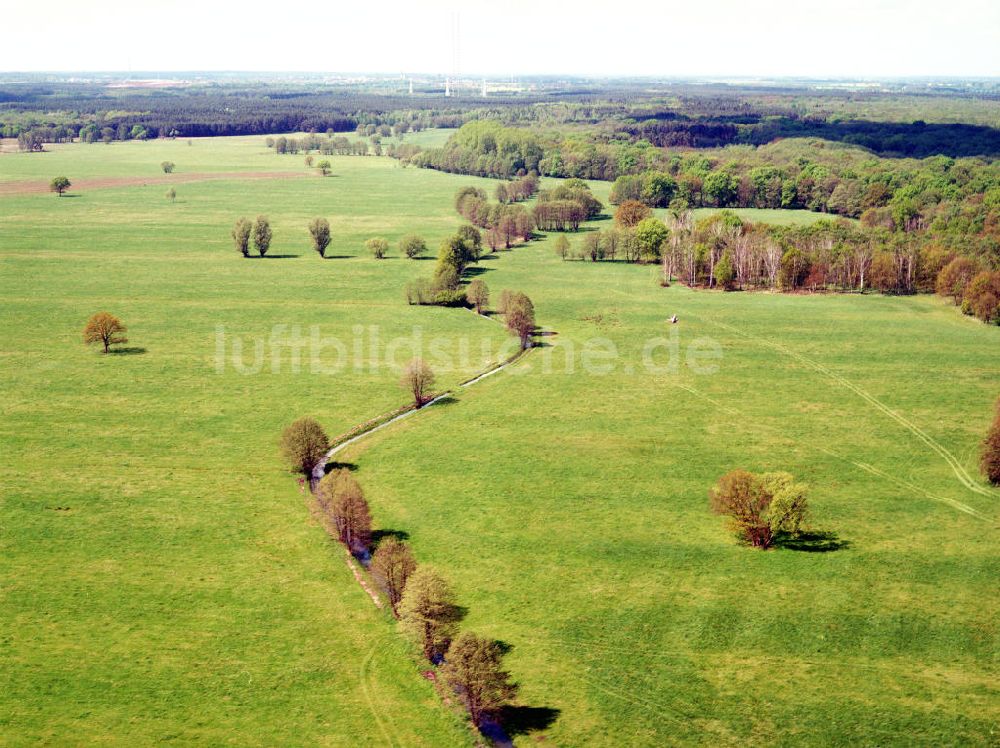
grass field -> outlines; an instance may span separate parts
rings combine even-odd
[[[974,468],[1000,379],[1000,330],[976,323],[935,298],[722,294],[656,286],[656,268],[558,261],[546,240],[483,261],[481,276],[493,289],[522,288],[534,300],[546,343],[512,368],[345,451],[369,497],[377,526],[407,532],[419,560],[436,564],[454,583],[469,614],[464,625],[510,643],[509,666],[544,729],[536,735],[558,745],[769,744],[988,744],[997,741],[998,490],[983,488]],[[375,609],[309,513],[305,498],[276,458],[276,435],[294,417],[312,413],[335,435],[404,401],[394,367],[375,366],[366,343],[364,365],[329,375],[295,370],[284,346],[255,375],[217,364],[218,329],[247,348],[317,326],[322,338],[403,337],[441,338],[440,386],[447,387],[485,366],[506,339],[501,327],[462,311],[406,306],[400,287],[432,264],[363,256],[363,239],[419,231],[435,244],[457,225],[451,196],[474,179],[400,167],[389,159],[338,157],[327,180],[306,172],[300,156],[276,157],[256,138],[59,147],[46,154],[0,156],[0,180],[152,175],[168,159],[182,172],[303,171],[304,178],[199,181],[179,185],[172,205],[160,183],[94,190],[74,197],[0,196],[0,306],[9,331],[0,348],[2,526],[0,530],[0,741],[9,744],[166,741],[251,744],[463,745],[472,738],[419,674],[387,616]],[[707,506],[706,491],[720,474],[734,467],[789,471],[810,484],[815,528],[833,535],[805,550],[754,551],[738,546]],[[718,345],[715,373],[649,370],[641,358],[645,341],[675,332],[680,355]],[[130,325],[132,355],[101,356],[79,343],[88,314],[106,307]],[[269,213],[275,230],[274,259],[240,259],[227,236],[234,218]],[[305,223],[315,214],[330,218],[334,241],[324,262],[309,249]],[[583,371],[583,346],[615,348],[608,374]]]

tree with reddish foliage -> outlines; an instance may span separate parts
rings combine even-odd
[[[533,304],[525,294],[517,292],[510,295],[505,304],[505,319],[508,330],[519,337],[522,350],[531,347],[531,340],[535,327],[535,316]]]
[[[618,207],[615,212],[615,221],[618,226],[624,228],[630,228],[635,226],[652,215],[652,210],[647,206],[637,200],[624,200]]]
[[[998,400],[996,415],[983,444],[980,465],[983,473],[992,484],[1000,486],[1000,400]]]
[[[386,591],[393,613],[398,616],[398,606],[406,587],[407,581],[416,569],[416,562],[410,549],[406,544],[394,537],[390,536],[382,540],[376,549],[372,559],[371,568],[372,573]]]
[[[335,527],[340,541],[344,543],[352,553],[360,553],[366,550],[370,544],[372,523],[370,511],[360,486],[356,480],[345,467],[324,476],[317,487],[317,500],[321,509]]]
[[[83,334],[84,342],[90,344],[99,342],[103,344],[103,353],[109,353],[111,345],[128,343],[128,339],[121,334],[127,331],[127,327],[116,317],[106,312],[100,312],[94,314],[88,321]]]
[[[962,303],[966,287],[977,273],[978,269],[974,262],[965,257],[956,257],[947,264],[938,275],[936,283],[936,292],[942,296],[951,297],[956,306]]]

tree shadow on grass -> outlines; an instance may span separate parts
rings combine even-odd
[[[357,464],[349,462],[328,461],[324,467],[324,474],[327,474],[336,470],[345,469],[351,472],[354,472],[358,470]]]
[[[128,355],[141,355],[146,353],[147,349],[143,347],[125,347],[121,348],[113,348],[109,350],[107,355],[125,356]]]
[[[271,259],[285,259],[296,258],[301,257],[301,255],[295,254],[267,254],[263,257],[258,257],[258,259],[262,259],[266,260]]]
[[[490,272],[494,269],[490,268],[480,267],[467,267],[463,272],[463,277],[475,277],[483,274],[487,272]]]
[[[505,732],[510,736],[523,735],[533,732],[547,729],[553,725],[562,711],[551,707],[514,706],[509,705],[502,708],[498,714],[498,718]]]
[[[433,402],[433,407],[446,406],[454,405],[458,403],[458,399],[453,395],[450,394],[439,399]],[[430,402],[429,402],[422,406],[421,410],[430,406]]]
[[[836,533],[830,532],[815,531],[813,532],[804,532],[797,535],[789,535],[783,534],[777,537],[774,542],[774,547],[788,550],[812,553],[828,553],[848,548],[852,545],[850,541],[840,539]]]
[[[376,548],[383,539],[390,538],[394,538],[399,541],[407,541],[410,537],[408,532],[402,530],[386,529],[380,529],[378,530],[374,530],[371,535],[372,546]]]

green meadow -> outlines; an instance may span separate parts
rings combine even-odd
[[[658,287],[658,267],[559,261],[548,238],[483,259],[476,271],[492,290],[519,289],[531,296],[544,336],[519,363],[339,453],[364,487],[378,528],[406,533],[419,561],[432,564],[453,582],[468,613],[463,626],[505,641],[522,711],[514,742],[563,745],[778,744],[982,745],[996,742],[1000,709],[996,612],[1000,491],[984,486],[975,466],[1000,383],[1000,329],[979,324],[936,297],[722,293]],[[400,258],[394,243],[406,233],[421,233],[432,249],[460,223],[451,203],[458,186],[492,182],[406,167],[384,157],[332,157],[333,176],[320,178],[297,156],[276,156],[259,137],[53,146],[50,153],[0,155],[0,182],[68,176],[133,180],[68,196],[0,194],[0,307],[7,331],[0,345],[0,742],[10,745],[165,742],[256,745],[467,745],[474,741],[461,716],[441,703],[388,614],[375,608],[310,512],[308,500],[276,454],[279,431],[299,415],[314,415],[332,436],[406,402],[386,347],[404,364],[413,339],[432,343],[439,389],[448,389],[496,361],[510,341],[501,326],[463,310],[407,306],[401,287],[434,264]],[[736,468],[789,471],[810,486],[812,536],[795,546],[760,552],[741,546],[708,508],[707,492],[719,475]],[[130,326],[124,353],[104,357],[80,342],[85,319],[105,309]],[[272,257],[242,259],[228,236],[234,219],[262,213],[273,222]],[[253,172],[255,177],[178,181],[174,203],[154,177],[165,159],[189,174]],[[333,241],[323,261],[310,249],[306,224],[315,215],[329,218]],[[385,261],[369,258],[362,243],[376,235],[394,245]]]

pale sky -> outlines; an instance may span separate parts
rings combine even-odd
[[[470,75],[580,74],[584,75],[862,77],[915,76],[1000,76],[1000,0],[849,0],[817,2],[810,0],[713,0],[612,2],[532,0],[403,1],[249,0],[244,2],[99,0],[48,0],[39,7],[29,2],[9,2],[0,16],[0,71],[207,70],[452,73],[451,18],[459,11],[459,73]]]

